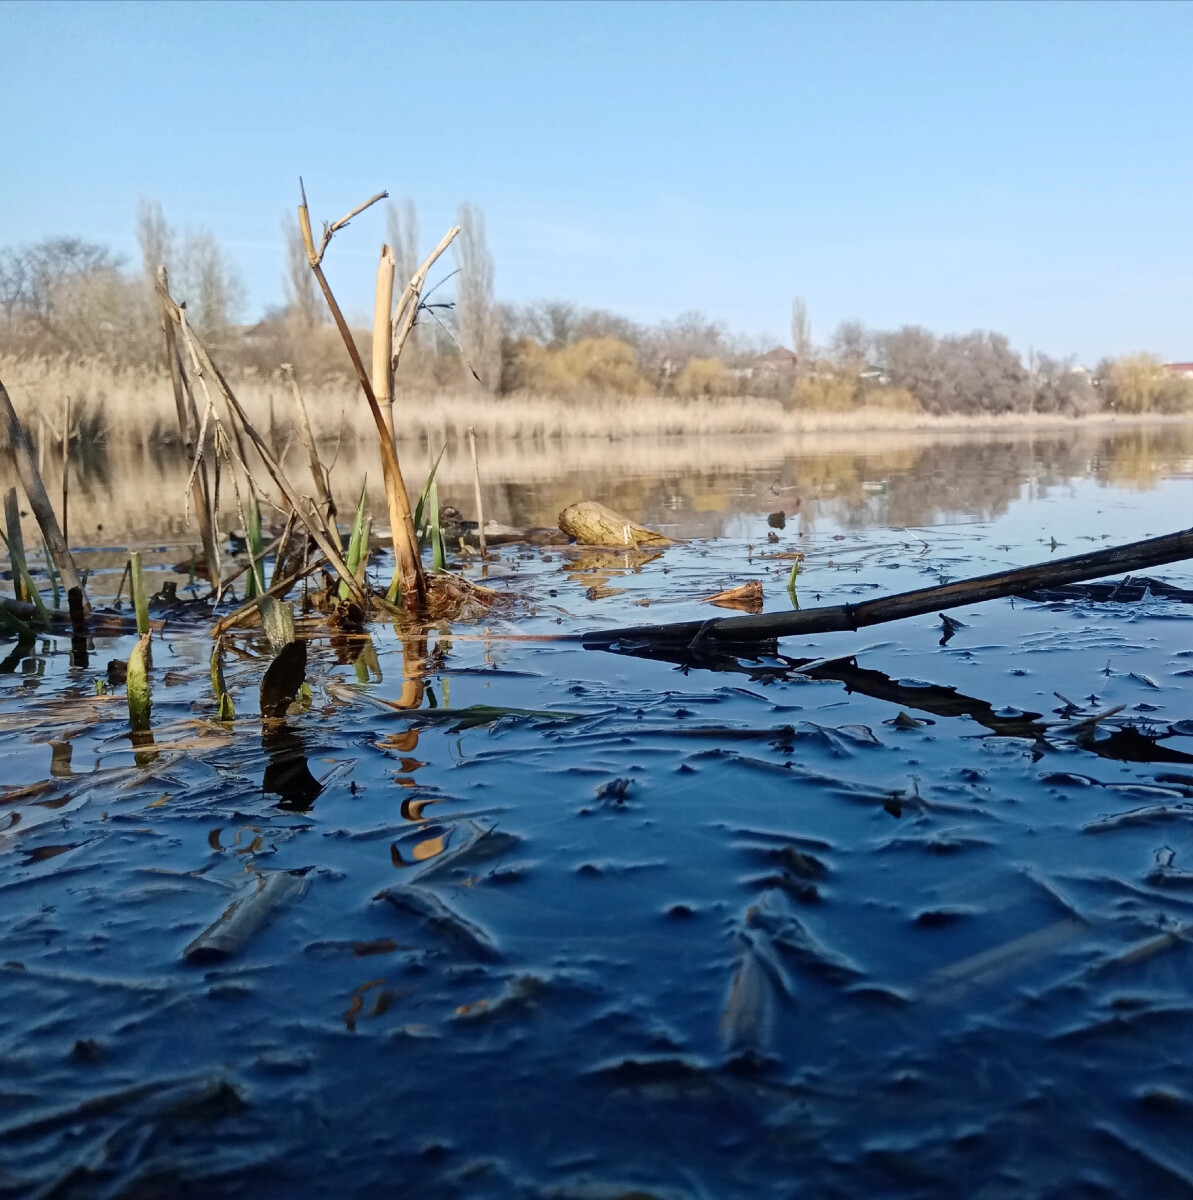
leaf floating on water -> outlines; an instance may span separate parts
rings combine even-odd
[[[1027,969],[1046,954],[1052,953],[1071,940],[1088,932],[1086,921],[1070,916],[1066,917],[963,959],[932,974],[921,988],[921,997],[936,1003],[955,1003],[966,993],[976,988],[988,986]]]
[[[500,1016],[508,1012],[517,1010],[529,1005],[542,990],[544,985],[542,980],[535,976],[527,975],[513,978],[508,980],[502,993],[492,999],[485,998],[458,1006],[454,1015],[455,1020],[472,1021]]]
[[[702,597],[701,601],[723,607],[755,614],[762,613],[764,605],[764,596],[762,583],[756,579],[741,586],[725,590],[712,595]]]
[[[290,641],[276,656],[267,669],[260,685],[260,707],[262,716],[269,718],[283,718],[296,697],[305,679],[307,652],[306,641]]]
[[[327,685],[327,692],[332,698],[343,702],[365,704],[390,713],[415,725],[449,725],[448,733],[459,732],[482,725],[491,724],[505,717],[562,721],[580,720],[589,714],[549,710],[533,710],[491,705],[473,705],[456,709],[441,709],[435,708],[413,709],[385,700],[359,688],[333,682]],[[387,735],[386,746],[406,752],[413,750],[417,744],[417,733],[411,730],[408,734]]]
[[[521,839],[514,835],[497,830],[495,826],[483,827],[474,821],[469,821],[472,831],[469,839],[453,850],[440,856],[415,877],[419,882],[503,856],[519,844]],[[417,846],[414,853],[418,859]]]
[[[276,913],[283,904],[303,893],[307,885],[307,868],[302,870],[257,872],[253,890],[247,895],[233,902],[224,913],[185,948],[183,955],[187,961],[197,963],[215,962],[235,955]]]
[[[1120,828],[1154,823],[1167,820],[1193,819],[1193,804],[1151,805],[1121,813],[1111,815],[1086,824],[1082,828],[1086,833],[1101,833]]]
[[[244,1106],[239,1091],[225,1079],[193,1076],[150,1081],[91,1097],[78,1103],[38,1112],[0,1127],[0,1141],[16,1140],[39,1136],[53,1130],[91,1118],[125,1110],[153,1097],[153,1117],[216,1117]]]
[[[501,956],[493,942],[483,930],[457,914],[432,893],[422,888],[401,885],[388,888],[377,894],[373,900],[385,900],[398,909],[422,918],[434,929],[473,956],[484,961],[496,961]]]
[[[732,1059],[760,1062],[767,1060],[777,1004],[776,996],[777,986],[772,972],[765,963],[760,952],[752,941],[747,941],[734,975],[718,1028],[724,1052]]]
[[[1175,866],[1175,853],[1170,847],[1164,846],[1156,851],[1155,863],[1146,876],[1146,881],[1154,886],[1177,888],[1193,888],[1193,871]]]
[[[784,905],[778,892],[768,891],[759,897],[758,901],[747,910],[746,927],[764,932],[778,951],[805,969],[839,985],[861,978],[864,973],[846,958],[825,946],[813,937],[801,922]]]

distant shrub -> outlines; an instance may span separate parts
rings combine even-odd
[[[798,381],[793,389],[792,404],[794,408],[818,411],[844,411],[855,407],[858,389],[856,374],[822,370]]]
[[[1118,411],[1131,414],[1156,413],[1179,413],[1193,408],[1193,380],[1168,374],[1159,358],[1149,354],[1137,354],[1103,362],[1099,367],[1099,382],[1105,394],[1108,405]]]
[[[530,338],[515,343],[502,380],[507,389],[553,394],[566,393],[585,389],[629,395],[641,395],[649,389],[638,369],[636,352],[632,346],[618,339],[605,337],[583,339],[554,352]]]
[[[675,386],[677,394],[686,398],[727,396],[735,391],[735,379],[720,360],[709,358],[692,358],[677,377]]]

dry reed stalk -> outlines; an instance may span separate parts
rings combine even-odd
[[[64,430],[62,442],[62,481],[61,485],[62,499],[62,534],[64,539],[69,545],[68,526],[69,471],[70,424],[71,412],[71,398],[68,392],[64,398]]]
[[[168,314],[179,326],[185,337],[195,370],[210,404],[211,400],[206,380],[208,376],[214,379],[231,416],[237,421],[254,446],[285,499],[309,531],[335,571],[348,585],[355,599],[365,607],[368,603],[367,595],[349,570],[339,551],[334,545],[315,503],[299,495],[261,437],[254,428],[226,380],[218,370],[206,350],[190,328],[182,311],[166,292],[164,299],[169,302]]]
[[[485,522],[479,466],[476,447],[476,438],[474,428],[470,426],[467,431],[474,472],[474,481],[478,526],[478,538],[482,561],[487,557],[487,548],[485,530]]]
[[[166,356],[180,433],[189,462],[192,468],[189,486],[199,525],[209,580],[218,593],[220,586],[220,564],[218,540],[214,532],[214,522],[211,510],[211,494],[205,457],[205,435],[197,420],[193,420],[195,405],[189,386],[184,389],[185,379],[178,351],[173,322],[169,318],[159,294],[162,328],[165,340]],[[158,286],[168,293],[168,276],[165,266],[159,266],[157,276]]]
[[[393,329],[391,321],[395,267],[393,250],[388,244],[382,244],[376,284],[372,355],[372,384],[392,442],[394,436],[392,371]]]
[[[9,455],[65,589],[82,588],[80,576],[64,536],[55,516],[34,458],[32,446],[26,432],[18,420],[5,385],[0,381],[0,424],[7,436],[7,448]],[[84,595],[83,600],[84,610],[89,612],[90,606]]]
[[[288,380],[299,416],[299,430],[301,439],[307,452],[312,476],[320,502],[324,510],[329,531],[339,540],[335,519],[338,511],[330,487],[330,474],[321,462],[305,402],[297,381],[292,364],[282,363],[281,368]]]
[[[409,501],[392,437],[383,416],[349,327],[321,268],[322,258],[333,234],[353,217],[388,194],[380,193],[334,224],[325,226],[322,241],[317,252],[314,245],[304,188],[298,216],[308,260],[343,340],[372,414],[379,440],[395,556],[401,578],[403,603],[413,609],[422,609],[426,605],[427,591]]]
[[[222,583],[221,588],[226,589],[251,569],[251,556],[250,554],[250,562],[237,567],[226,576]],[[285,532],[262,549],[262,559],[280,551],[284,539],[286,535]],[[288,522],[286,530],[292,528]]]

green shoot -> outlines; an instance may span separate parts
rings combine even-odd
[[[445,549],[440,521],[437,484],[432,481],[430,488],[428,500],[430,532],[432,552],[432,564],[434,572],[439,573],[445,571]]]
[[[47,630],[51,627],[51,618],[38,589],[33,581],[24,558],[23,547],[18,547],[15,553],[7,537],[0,533],[0,540],[4,540],[13,568],[14,579],[19,581],[19,588],[24,591],[37,610],[39,620]]]
[[[353,523],[346,560],[346,564],[353,577],[357,576],[363,558],[367,556],[368,540],[368,530],[367,525],[371,525],[371,521],[367,521],[365,513],[366,491],[367,478],[362,487]],[[339,588],[339,595],[342,600],[347,599],[351,594],[346,582],[341,581]]]
[[[54,589],[54,607],[58,608],[61,603],[62,595],[58,585],[58,570],[54,565],[54,559],[50,558],[48,542],[42,537],[42,549],[46,554],[46,569],[49,575],[49,586]]]
[[[245,592],[246,600],[254,599],[264,591],[262,568],[264,549],[262,538],[260,510],[255,496],[250,493],[248,511],[248,528],[246,532],[247,547],[250,555],[250,569]]]

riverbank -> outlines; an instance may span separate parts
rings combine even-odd
[[[394,409],[400,438],[438,445],[463,439],[470,427],[484,440],[495,442],[692,436],[848,434],[926,432],[942,434],[990,431],[1079,429],[1186,423],[1190,417],[1143,417],[1101,413],[1075,418],[1053,414],[941,415],[869,407],[838,411],[791,409],[778,400],[753,397],[683,399],[671,396],[621,396],[598,392],[579,399],[520,394],[493,397],[477,391],[431,392],[404,390],[400,380]],[[110,445],[167,445],[178,441],[177,422],[169,377],[142,371],[116,371],[95,363],[49,364],[0,359],[0,375],[32,437],[58,444],[68,396],[70,400],[72,439],[83,443],[104,442]],[[376,435],[368,409],[356,387],[337,383],[302,386],[316,436],[321,442],[371,442]],[[254,425],[282,446],[295,435],[295,404],[285,379],[243,378],[232,382]]]

